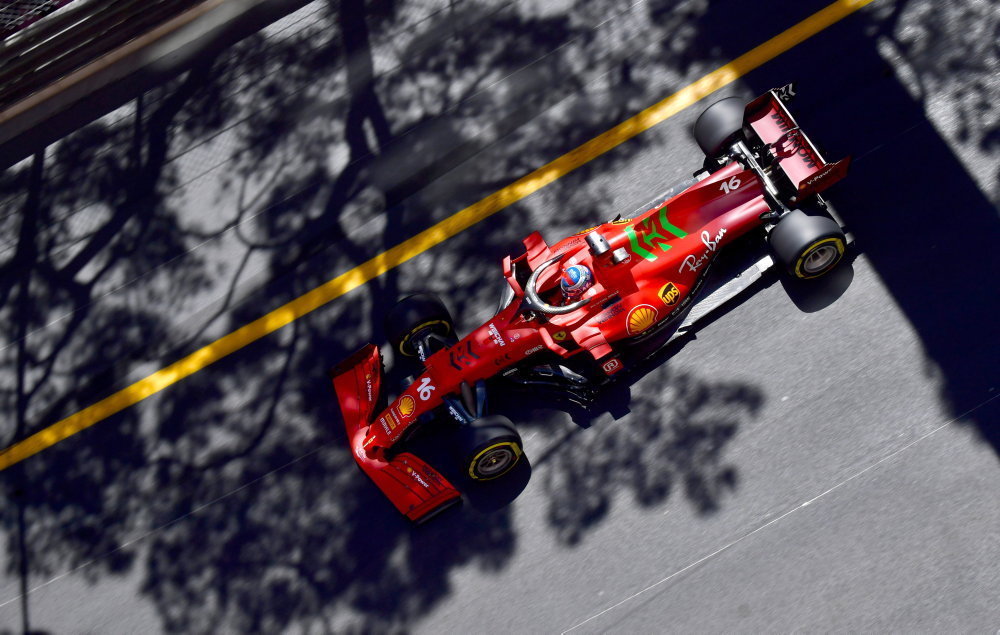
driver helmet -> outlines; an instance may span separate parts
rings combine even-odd
[[[594,282],[592,273],[590,269],[584,265],[580,264],[574,264],[565,268],[561,277],[560,286],[563,294],[567,299],[571,299],[579,297],[588,289],[592,286]]]

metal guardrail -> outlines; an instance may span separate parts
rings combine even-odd
[[[190,67],[198,59],[215,54],[313,0],[61,0],[65,5],[0,41],[0,171],[12,165]],[[0,7],[12,4],[1,0]]]
[[[4,39],[17,32],[29,26],[33,23],[74,0],[6,0],[0,4],[0,39]]]
[[[0,41],[0,110],[25,98],[195,5],[202,0],[119,0],[112,2],[97,0],[54,0],[49,2],[33,1],[8,3],[4,8],[10,8],[11,25],[17,25],[17,31]],[[60,5],[49,7],[49,13],[43,17],[22,12],[23,22],[17,23],[15,13],[21,9],[43,11],[42,5]],[[24,21],[34,20],[25,27]]]

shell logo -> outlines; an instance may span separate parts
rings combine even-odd
[[[653,306],[643,304],[633,308],[629,313],[627,319],[627,330],[630,335],[636,335],[650,328],[654,323],[657,317],[657,312]]]
[[[404,417],[409,417],[414,411],[415,407],[415,403],[412,397],[406,394],[400,401],[398,406],[400,414]]]

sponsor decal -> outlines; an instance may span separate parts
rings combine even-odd
[[[816,173],[809,177],[804,181],[804,185],[808,188],[812,187],[823,180],[832,171],[832,167],[828,165]]]
[[[512,358],[512,353],[507,353],[500,357],[494,359],[494,364],[499,367],[499,366],[503,366],[507,364]]]
[[[663,302],[668,306],[672,306],[676,304],[680,296],[680,292],[674,283],[669,282],[659,289],[658,295]]]
[[[567,335],[566,331],[561,331],[554,333],[552,336],[553,340],[558,341],[562,341],[566,339]]]
[[[386,419],[391,430],[395,430],[398,424],[396,419],[392,412],[388,411],[386,414]]]
[[[424,487],[429,489],[430,485],[419,475],[420,474],[411,468],[412,467],[407,466],[407,471],[410,476],[418,483]]]
[[[644,304],[635,307],[629,312],[627,320],[627,332],[631,335],[636,335],[648,329],[655,323],[657,316],[657,312],[655,308],[649,305]]]
[[[499,347],[503,347],[507,345],[507,343],[504,339],[495,325],[491,322],[488,326],[488,329],[491,335],[491,338],[495,344]]]
[[[722,227],[713,239],[707,230],[703,231],[700,238],[707,249],[700,256],[688,255],[681,264],[678,272],[683,273],[686,267],[689,272],[694,272],[698,270],[712,258],[712,254],[718,249],[718,245],[727,230]]]
[[[449,412],[455,420],[461,424],[466,423],[466,419],[461,416],[458,412],[453,406],[449,404],[447,408]]]
[[[521,333],[515,332],[509,338],[509,342],[513,343],[521,337]]]
[[[387,422],[385,417],[383,416],[384,417],[380,417],[379,422],[382,427],[387,435],[391,435],[391,430]]]
[[[815,188],[821,185],[828,179],[835,181],[843,177],[846,172],[846,165],[844,161],[839,161],[835,163],[828,164],[806,179],[800,185],[800,190],[805,189]]]
[[[624,311],[624,304],[618,303],[598,315],[596,322],[602,324],[607,322]]]
[[[793,83],[789,83],[775,90],[775,94],[781,101],[786,102],[791,100],[796,94]]]
[[[603,302],[601,306],[602,310],[621,302],[622,300],[621,296],[616,293],[616,294],[609,299]]]
[[[474,363],[473,359],[479,359],[479,356],[474,352],[471,340],[466,340],[464,344],[460,344],[449,350],[449,358],[451,366],[460,371],[465,367],[471,367]]]
[[[607,361],[602,364],[602,369],[606,375],[610,376],[620,371],[623,366],[621,362],[618,358],[614,358]]]
[[[373,401],[373,391],[372,376],[370,373],[366,373],[365,380],[367,400],[369,403]]]
[[[705,282],[706,277],[702,274],[698,279],[694,286],[689,291],[682,301],[671,311],[666,320],[668,321],[673,319],[684,311],[692,302],[696,298],[698,293]]]
[[[625,226],[624,231],[629,240],[632,253],[651,261],[655,261],[658,256],[653,252],[654,248],[664,253],[671,248],[667,234],[680,238],[687,236],[686,232],[669,222],[667,214],[667,206],[663,205],[656,214],[651,214],[637,224]]]
[[[608,222],[609,224],[616,225],[623,225],[631,223],[632,219],[621,218],[617,218]],[[580,236],[584,234],[587,234],[595,230],[599,229],[602,225],[597,225],[577,232],[572,236]]]
[[[403,418],[407,418],[411,416],[415,409],[415,400],[410,396],[405,394],[400,401],[398,407],[399,413]]]
[[[770,116],[779,129],[785,133],[785,138],[781,141],[792,144],[784,151],[787,157],[798,155],[808,168],[815,168],[818,164],[818,159],[806,144],[801,132],[798,128],[792,129],[790,124],[779,112],[773,112]]]
[[[525,351],[525,356],[529,356],[543,349],[545,347],[542,345],[538,345],[534,347]]]

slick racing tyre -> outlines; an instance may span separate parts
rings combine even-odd
[[[388,340],[394,349],[408,356],[415,356],[417,352],[413,338],[434,334],[448,339],[454,332],[453,320],[448,310],[438,297],[431,294],[421,293],[408,296],[396,304],[388,313],[385,320],[385,329]]]
[[[503,416],[493,415],[484,417],[460,429],[460,440],[461,454],[464,468],[473,480],[484,481],[496,479],[513,469],[523,454],[521,439],[511,422]]]
[[[846,238],[840,226],[833,220],[825,216],[810,216],[799,210],[793,210],[780,219],[768,236],[770,246],[777,260],[792,276],[802,279],[816,278],[830,271],[838,264],[846,250]]]
[[[729,97],[716,102],[709,106],[699,117],[694,126],[694,137],[700,148],[709,159],[714,159],[723,154],[733,143],[742,138],[745,103],[738,97]]]

